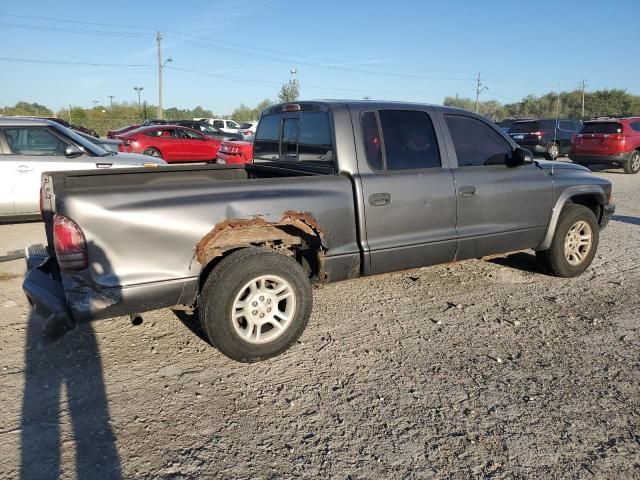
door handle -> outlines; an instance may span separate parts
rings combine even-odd
[[[458,193],[459,197],[464,198],[468,198],[472,197],[476,195],[476,188],[473,186],[466,186],[458,189]]]
[[[369,196],[369,204],[372,206],[385,206],[391,204],[391,195],[388,193],[377,193]]]
[[[25,173],[33,170],[33,168],[31,168],[25,165],[19,165],[17,169],[19,173]]]

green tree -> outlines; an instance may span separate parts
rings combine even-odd
[[[299,84],[297,80],[290,80],[289,82],[283,85],[278,95],[278,99],[281,103],[285,103],[292,102],[297,100],[299,96]]]
[[[53,115],[53,111],[47,107],[43,105],[33,102],[34,103],[29,103],[25,101],[18,101],[13,107],[5,106],[3,110],[4,115],[11,116],[33,116],[48,117]]]

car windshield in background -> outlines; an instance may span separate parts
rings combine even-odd
[[[583,128],[580,133],[585,134],[613,134],[622,132],[622,124],[615,122],[588,122],[584,124]]]
[[[527,121],[525,122],[514,122],[511,126],[509,133],[525,133],[537,131],[540,129],[540,124],[536,121]]]
[[[57,129],[65,135],[73,140],[73,142],[82,147],[88,152],[94,155],[99,156],[107,156],[112,154],[109,152],[79,135],[72,130],[65,127],[57,123],[52,122],[51,124],[53,128]]]
[[[246,123],[242,123],[239,128],[242,129],[248,129],[252,127],[252,123],[250,123],[244,122]]]

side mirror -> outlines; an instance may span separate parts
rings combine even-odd
[[[519,147],[514,150],[511,160],[506,164],[510,167],[515,167],[520,166],[524,164],[533,162],[533,156],[532,152],[523,148]]]
[[[84,153],[80,148],[75,145],[70,145],[66,147],[65,152],[65,156],[68,158],[75,158],[80,156],[84,154]]]

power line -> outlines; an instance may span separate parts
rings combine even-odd
[[[85,66],[115,67],[150,67],[153,65],[143,64],[129,64],[107,63],[80,62],[68,61],[47,60],[39,59],[33,59],[9,57],[0,57],[0,61],[6,61],[26,63],[51,64]]]
[[[129,32],[118,32],[94,30],[89,30],[77,29],[62,27],[58,27],[39,25],[16,24],[10,23],[0,22],[0,26],[11,28],[58,32],[89,35],[102,36],[115,36],[137,38],[152,38],[152,34],[148,34]]]
[[[137,29],[144,28],[151,29],[154,27],[139,25],[126,25],[107,23],[92,22],[80,20],[67,19],[46,17],[26,15],[22,15],[8,14],[0,13],[0,16],[16,18],[33,19],[38,20],[49,21],[53,21],[76,24],[81,24],[101,26],[105,26],[123,28]]]

